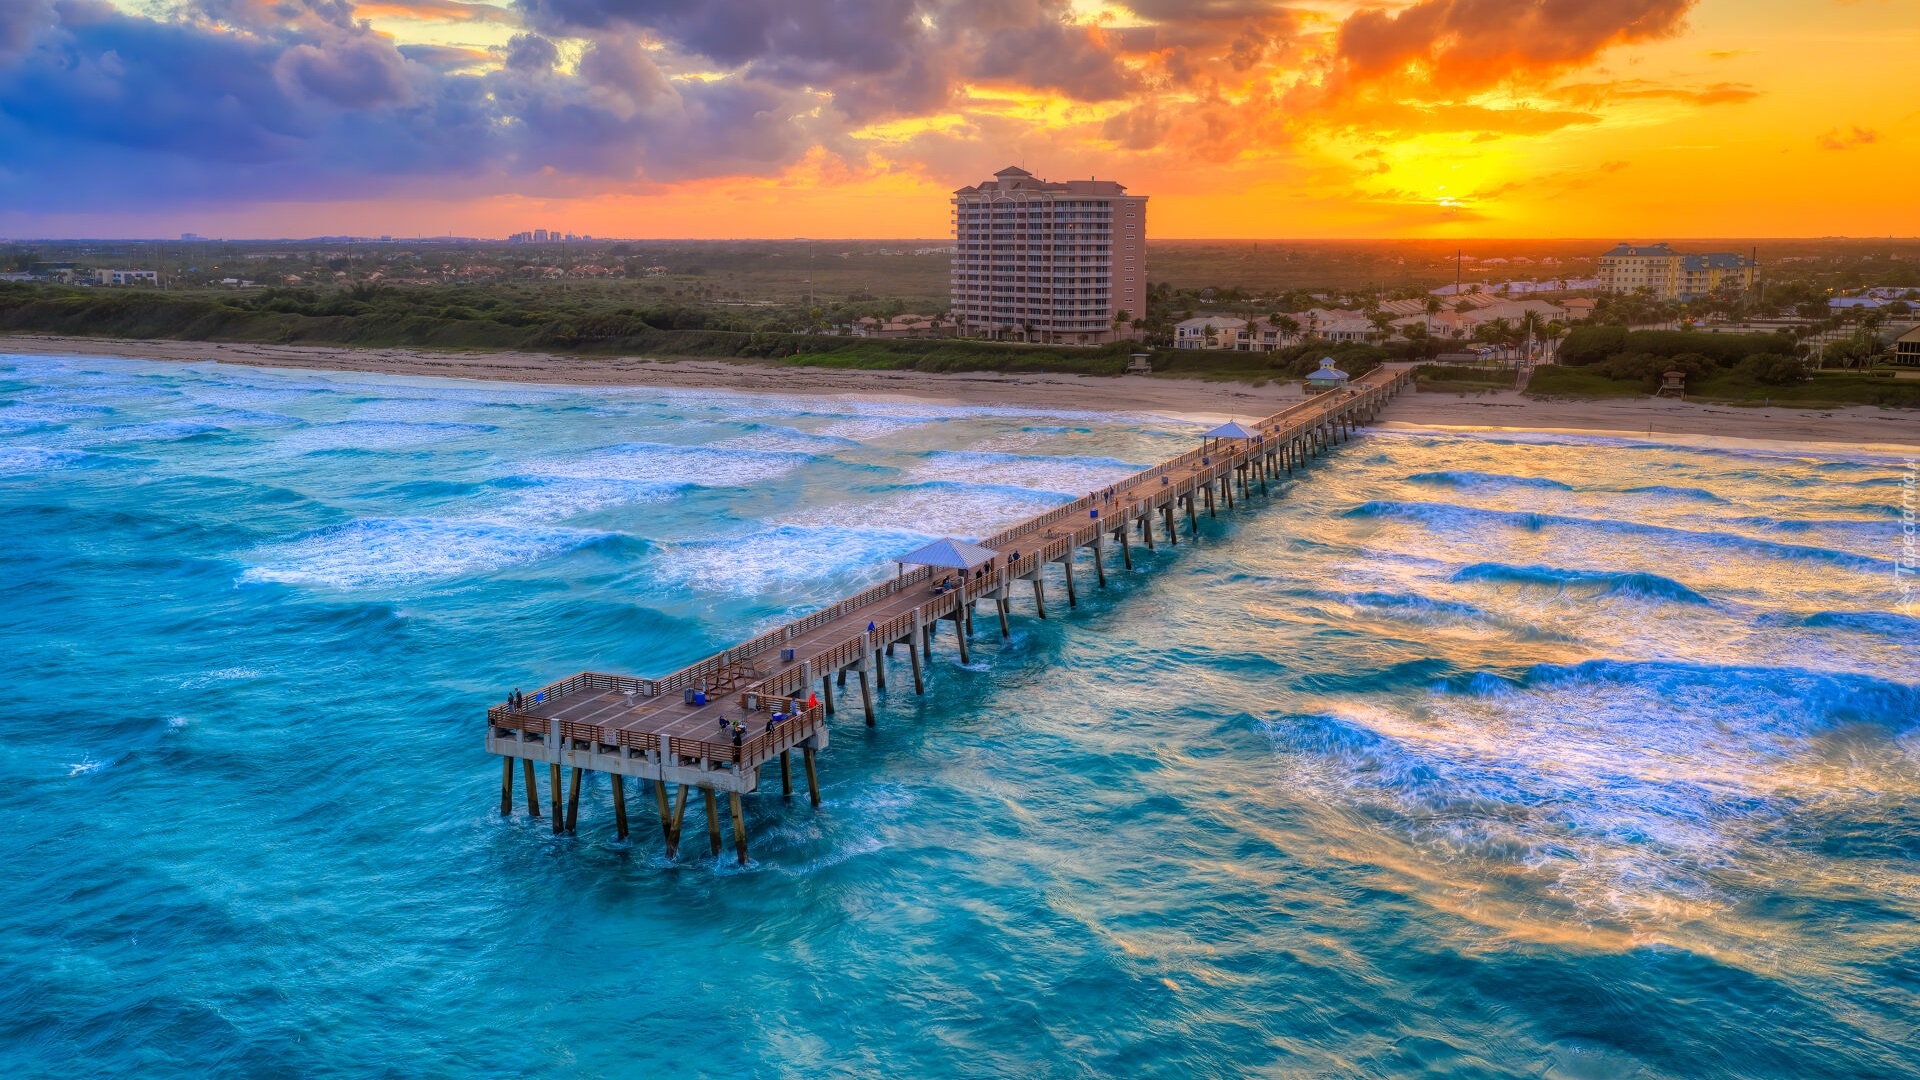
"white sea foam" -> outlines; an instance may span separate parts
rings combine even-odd
[[[36,421],[51,423],[71,423],[79,421],[94,420],[113,415],[116,410],[104,405],[70,403],[52,401],[37,403],[17,403],[0,407],[0,418],[23,422]]]
[[[393,397],[356,403],[347,419],[351,422],[455,423],[470,422],[477,403],[463,400],[451,400],[441,397]]]
[[[1328,702],[1326,715],[1280,722],[1273,728],[1288,783],[1381,811],[1413,840],[1457,857],[1523,866],[1551,876],[1555,892],[1584,910],[1630,920],[1665,917],[1678,905],[1718,906],[1722,901],[1717,868],[1765,859],[1766,835],[1789,809],[1831,786],[1814,781],[1808,744],[1878,695],[1897,709],[1913,695],[1898,688],[1862,686],[1810,673],[1740,674],[1718,668],[1598,662],[1545,672],[1519,686],[1496,678],[1414,702],[1376,705],[1352,698]]]
[[[993,484],[1055,492],[1077,497],[1119,482],[1139,471],[1141,467],[1112,459],[1053,457],[942,451],[929,454],[910,473],[915,479],[956,481],[979,484]]]
[[[487,425],[444,423],[419,423],[388,421],[341,421],[313,425],[287,434],[276,443],[281,449],[299,452],[333,449],[383,450],[429,445],[485,434],[495,429]]]
[[[749,487],[794,471],[811,459],[805,454],[743,449],[644,443],[625,443],[566,458],[549,458],[527,463],[523,468],[529,475],[596,480],[615,480],[664,485],[685,485],[707,487]]]
[[[25,475],[58,470],[84,467],[93,456],[82,452],[29,446],[0,447],[0,475]]]
[[[929,483],[893,491],[874,500],[850,499],[842,502],[813,504],[803,510],[780,518],[781,523],[808,527],[879,528],[932,537],[951,536],[973,539],[987,536],[1008,525],[1059,506],[1064,500],[1056,494],[1001,487],[987,488],[955,483]]]
[[[866,571],[874,579],[892,570],[885,561],[925,541],[923,533],[783,525],[759,531],[698,542],[663,545],[653,571],[655,577],[704,591],[736,596],[759,596],[811,586],[817,589],[837,578]]]
[[[861,443],[847,438],[809,433],[791,428],[767,428],[705,445],[713,449],[736,449],[780,453],[797,453],[811,455],[822,455],[859,447]]]
[[[834,421],[814,433],[826,437],[842,439],[864,444],[878,441],[935,422],[925,418],[895,418],[875,416],[865,416]]]
[[[405,518],[360,520],[320,530],[289,540],[266,545],[242,556],[249,566],[241,575],[241,581],[280,583],[346,589],[387,586],[486,572],[537,562],[602,538],[605,534],[580,530],[504,525],[490,522]]]
[[[515,477],[511,485],[505,487],[499,510],[486,516],[499,520],[514,521],[525,518],[558,521],[609,508],[663,502],[675,498],[687,485],[606,479],[585,479],[569,477]]]
[[[118,425],[101,429],[96,433],[99,438],[115,442],[170,441],[202,435],[227,433],[227,429],[215,424],[185,420],[157,420],[132,424]]]

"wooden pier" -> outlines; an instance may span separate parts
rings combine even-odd
[[[873,689],[887,687],[886,657],[905,644],[916,694],[924,692],[938,629],[950,622],[960,661],[967,662],[976,607],[990,600],[1003,638],[1018,582],[1029,582],[1036,615],[1046,618],[1046,565],[1060,564],[1068,607],[1077,605],[1076,560],[1088,550],[1096,580],[1104,588],[1108,572],[1132,570],[1134,543],[1178,545],[1182,516],[1191,539],[1201,516],[1232,509],[1367,424],[1412,379],[1408,369],[1381,369],[1269,417],[1249,429],[1252,437],[1215,440],[1101,491],[1024,521],[980,542],[992,560],[969,570],[918,568],[659,679],[581,673],[487,711],[486,750],[502,757],[501,814],[514,812],[515,759],[520,760],[527,812],[540,817],[539,766],[545,764],[553,832],[575,830],[583,774],[600,771],[610,778],[615,835],[629,838],[627,777],[640,779],[639,797],[653,800],[667,857],[677,859],[689,797],[700,792],[712,856],[723,850],[718,795],[725,793],[736,860],[744,866],[749,854],[740,796],[760,791],[768,765],[777,765],[781,796],[792,797],[796,749],[812,805],[820,805],[817,755],[829,746],[828,717],[852,703],[835,701],[850,672],[856,675],[865,725],[875,724]]]

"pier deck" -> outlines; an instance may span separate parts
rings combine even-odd
[[[625,777],[637,777],[654,795],[669,858],[676,856],[689,790],[703,793],[712,853],[722,850],[716,794],[727,792],[738,860],[748,859],[740,796],[758,791],[762,766],[778,761],[783,796],[793,794],[789,752],[800,749],[812,804],[820,803],[815,754],[829,745],[828,716],[837,712],[835,689],[857,672],[866,724],[874,725],[873,680],[886,687],[887,657],[905,643],[917,693],[923,690],[938,626],[951,621],[959,656],[966,663],[975,607],[991,600],[1004,637],[1015,583],[1029,582],[1038,617],[1046,618],[1045,566],[1060,564],[1069,606],[1078,603],[1074,568],[1082,549],[1089,551],[1099,585],[1112,569],[1131,569],[1135,534],[1148,547],[1179,542],[1178,518],[1186,516],[1190,538],[1202,512],[1212,516],[1267,490],[1267,483],[1348,436],[1410,382],[1409,370],[1384,368],[1261,420],[1251,438],[1217,440],[1066,505],[1028,519],[979,542],[994,558],[971,571],[920,567],[659,679],[584,672],[487,711],[486,749],[503,757],[501,813],[513,812],[514,759],[522,760],[529,813],[540,816],[536,762],[548,763],[554,832],[574,829],[582,774],[601,771],[611,778],[617,835],[628,837]],[[562,768],[571,768],[571,789],[562,814]]]

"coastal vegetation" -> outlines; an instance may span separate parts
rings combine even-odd
[[[1809,360],[1809,347],[1790,333],[1720,334],[1689,330],[1630,330],[1613,324],[1574,327],[1559,350],[1557,365],[1538,368],[1527,385],[1530,394],[1599,397],[1639,396],[1656,392],[1667,372],[1683,373],[1687,395],[1692,398],[1747,403],[1920,406],[1920,380],[1902,380],[1892,370],[1873,367],[1880,347],[1864,339],[1843,341],[1821,351],[1819,367]]]
[[[625,302],[609,290],[527,286],[469,286],[427,290],[364,284],[336,290],[285,287],[249,290],[170,292],[0,283],[0,332],[69,334],[128,338],[449,350],[512,350],[569,354],[734,359],[875,370],[1054,372],[1119,375],[1134,352],[1149,352],[1156,373],[1227,378],[1296,378],[1308,373],[1327,355],[1355,377],[1389,359],[1418,357],[1433,345],[1401,342],[1389,347],[1306,342],[1272,353],[1159,349],[1128,342],[1088,347],[1031,346],[953,338],[883,338],[778,330],[749,314],[676,302]]]

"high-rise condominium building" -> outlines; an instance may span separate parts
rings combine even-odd
[[[1068,344],[1103,342],[1134,335],[1127,321],[1143,316],[1146,297],[1145,221],[1147,196],[1129,195],[1120,183],[1096,180],[1055,182],[1040,180],[1023,169],[1008,167],[979,185],[960,188],[953,196],[956,245],[951,268],[951,313],[962,334],[999,339]]]

